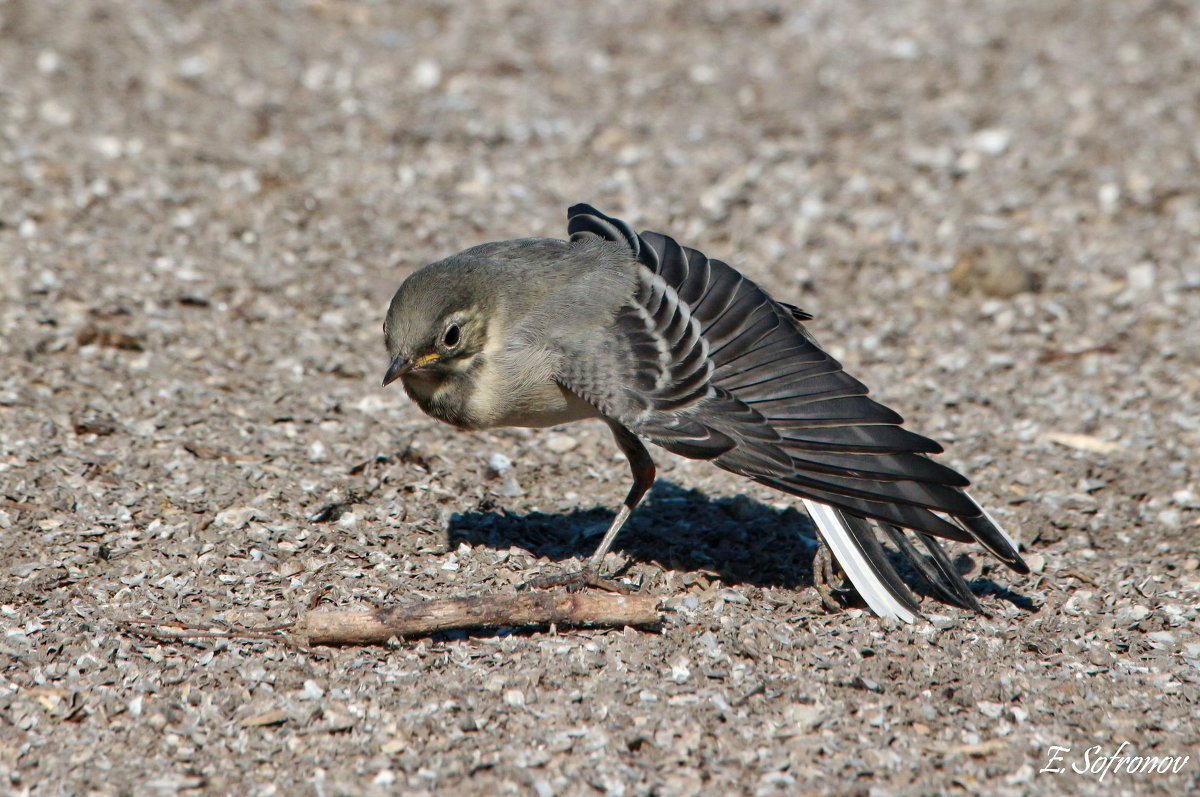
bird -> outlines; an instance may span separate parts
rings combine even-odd
[[[814,562],[814,584],[832,609],[830,553],[868,607],[879,616],[915,623],[921,616],[919,602],[893,562],[885,540],[940,600],[979,613],[983,608],[937,539],[977,544],[1018,574],[1029,572],[1012,537],[966,491],[970,481],[932,456],[944,452],[936,441],[905,428],[900,414],[869,397],[867,387],[825,351],[804,324],[814,317],[794,305],[777,300],[735,268],[654,231],[641,232],[585,203],[568,208],[567,239],[527,238],[480,244],[412,272],[394,293],[384,321],[384,336],[388,357],[384,387],[400,380],[406,393],[427,415],[467,431],[509,426],[543,428],[596,418],[606,423],[629,463],[633,484],[589,562],[579,573],[532,580],[534,586],[614,586],[600,574],[605,554],[654,481],[656,469],[643,440],[688,459],[699,460],[801,500],[816,528],[819,546]]]

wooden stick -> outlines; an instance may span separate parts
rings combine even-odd
[[[384,607],[373,610],[326,610],[306,612],[292,630],[300,645],[343,645],[383,643],[394,637],[410,637],[457,629],[542,626],[552,625],[601,627],[652,626],[661,622],[658,606],[659,598],[648,595],[621,595],[549,592],[543,593],[523,593],[431,600],[407,606]]]

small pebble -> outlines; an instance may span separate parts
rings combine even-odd
[[[989,128],[977,132],[972,139],[973,145],[980,151],[989,155],[997,155],[1003,153],[1008,147],[1012,136],[1007,130],[996,128]]]
[[[419,89],[426,90],[434,89],[442,80],[442,71],[438,64],[431,60],[425,59],[417,62],[414,66],[411,73],[411,79],[414,86]]]
[[[558,454],[564,454],[573,450],[578,446],[578,441],[573,437],[563,434],[553,434],[548,436],[544,443],[545,447],[552,452]]]
[[[998,703],[986,701],[979,701],[977,706],[981,713],[990,718],[998,718],[1004,710],[1004,706]]]

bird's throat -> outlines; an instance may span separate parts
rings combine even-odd
[[[478,429],[482,425],[470,410],[472,386],[471,372],[477,365],[474,356],[460,363],[446,363],[433,368],[415,370],[403,376],[402,381],[406,393],[425,413],[439,420],[463,429]]]

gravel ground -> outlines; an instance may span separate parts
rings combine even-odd
[[[15,794],[409,794],[1186,793],[1200,788],[1200,257],[1200,5],[1170,0],[634,3],[126,2],[0,1],[0,629],[0,791]],[[285,623],[313,604],[352,607],[499,590],[587,554],[627,486],[627,468],[602,425],[460,434],[423,417],[396,389],[382,390],[381,322],[389,295],[412,268],[486,239],[563,234],[566,205],[580,200],[733,262],[777,295],[817,314],[812,330],[885,401],[949,447],[945,460],[974,476],[977,495],[1025,545],[1034,574],[1023,579],[957,548],[991,616],[978,617],[926,600],[927,623],[899,628],[854,608],[829,616],[809,586],[812,526],[782,495],[660,452],[660,481],[609,562],[671,607],[661,630],[457,634],[381,647],[299,650],[269,642],[163,642],[130,634],[121,621]],[[1192,757],[1175,774],[1077,773],[1127,742],[1124,754]],[[334,501],[355,502],[331,523],[309,518]],[[499,453],[514,464],[500,476],[487,463]]]

